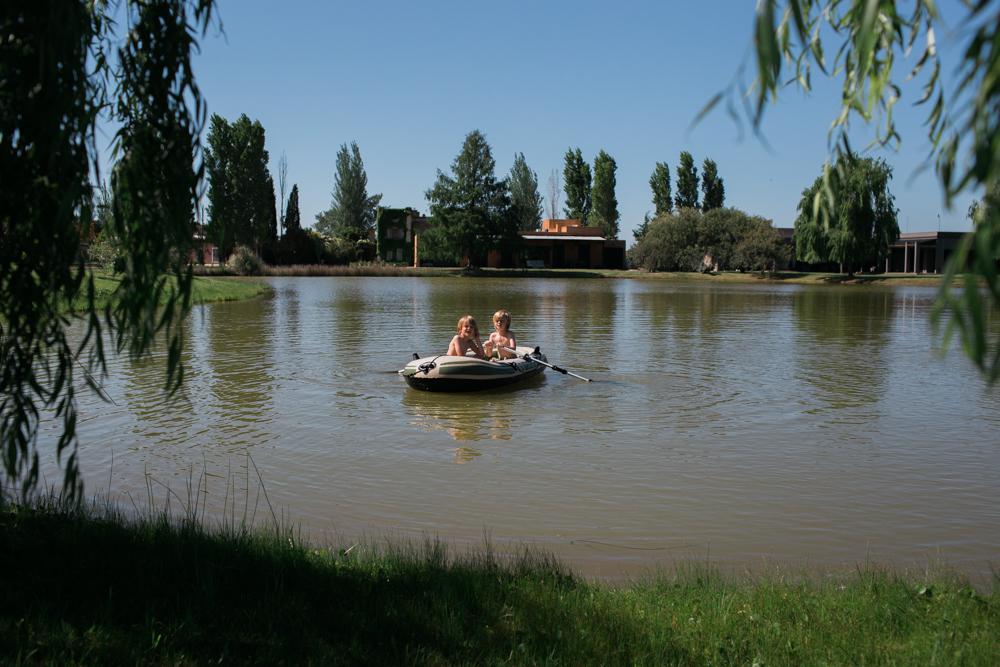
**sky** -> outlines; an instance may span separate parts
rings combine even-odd
[[[382,193],[382,205],[430,210],[425,195],[440,171],[448,173],[466,135],[475,129],[484,133],[491,147],[498,177],[506,177],[517,153],[523,153],[545,199],[551,172],[561,173],[566,149],[579,148],[591,165],[598,150],[605,150],[616,160],[620,237],[632,244],[632,231],[653,208],[648,181],[657,160],[668,163],[675,187],[679,152],[690,151],[699,169],[705,157],[715,161],[725,185],[726,205],[769,218],[778,227],[793,227],[800,194],[818,176],[829,151],[827,130],[839,110],[839,83],[814,76],[815,91],[808,97],[790,87],[766,114],[759,137],[719,108],[694,125],[705,103],[732,83],[742,67],[752,76],[751,40],[755,2],[749,0],[574,2],[543,0],[488,3],[465,0],[429,0],[425,2],[285,0],[217,0],[219,21],[203,39],[193,67],[209,110],[231,121],[244,114],[262,123],[277,189],[279,157],[286,155],[288,186],[298,184],[303,225],[311,226],[317,214],[331,207],[337,148],[356,140],[364,160],[370,194]],[[966,212],[973,195],[962,196],[947,210],[933,168],[926,168],[929,148],[923,123],[928,109],[912,106],[921,91],[910,86],[895,111],[904,141],[899,151],[877,151],[894,169],[893,186],[901,231],[969,230]],[[945,19],[961,17],[951,0],[940,5]],[[855,147],[863,147],[871,137],[853,125]],[[948,32],[937,36],[944,52],[957,39]]]

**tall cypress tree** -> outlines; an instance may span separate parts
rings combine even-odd
[[[649,182],[653,195],[653,200],[655,211],[654,215],[656,216],[671,213],[673,205],[671,193],[670,173],[668,165],[664,162],[657,162],[650,178]]]
[[[566,198],[565,216],[571,219],[579,219],[583,224],[587,224],[591,207],[591,173],[589,164],[583,159],[581,149],[568,149],[564,159],[563,187]]]
[[[616,239],[619,231],[619,214],[615,192],[616,184],[616,161],[602,149],[595,158],[594,169],[594,180],[592,194],[592,208],[588,225],[600,227],[605,238]]]
[[[701,187],[703,195],[702,200],[702,207],[703,211],[707,211],[724,207],[725,193],[723,179],[718,176],[717,165],[713,160],[706,158],[703,163],[702,178]]]
[[[524,231],[535,230],[542,215],[542,198],[538,190],[537,174],[531,170],[526,163],[523,153],[518,153],[515,157],[508,180],[510,189],[512,213],[520,230]]]
[[[675,197],[675,208],[698,208],[698,176],[692,155],[686,151],[680,153],[679,163],[677,167],[677,193]]]
[[[287,233],[298,232],[301,228],[301,222],[299,206],[299,194],[297,184],[293,184],[288,200],[285,212],[285,228]]]

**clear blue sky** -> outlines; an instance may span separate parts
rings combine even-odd
[[[516,152],[523,152],[544,196],[552,169],[562,170],[566,149],[579,147],[590,163],[601,148],[616,158],[621,237],[632,243],[632,231],[652,208],[648,179],[657,161],[668,162],[674,183],[679,152],[688,149],[699,166],[706,157],[714,159],[725,182],[727,204],[772,219],[776,226],[792,227],[800,194],[817,176],[828,151],[827,130],[838,109],[837,86],[824,83],[808,99],[791,88],[767,115],[763,130],[766,146],[719,108],[693,129],[692,122],[706,102],[731,81],[742,63],[749,65],[754,2],[731,0],[616,2],[522,1],[486,3],[453,0],[421,2],[287,0],[218,0],[223,35],[214,29],[203,41],[195,72],[211,112],[232,120],[244,113],[264,125],[276,188],[278,157],[287,154],[289,184],[298,183],[303,224],[312,225],[316,214],[330,207],[336,151],[341,144],[357,140],[366,166],[370,193],[383,193],[382,205],[429,211],[424,194],[441,170],[447,173],[468,131],[482,130],[492,148],[499,178],[507,174]],[[946,211],[933,168],[915,176],[928,154],[923,122],[927,109],[912,106],[918,90],[907,88],[895,114],[905,139],[901,151],[879,153],[895,168],[894,190],[901,231],[936,230],[959,230],[970,229],[965,213],[972,196],[962,198]],[[953,23],[960,15],[949,0],[942,10]],[[947,46],[948,34],[937,36]]]

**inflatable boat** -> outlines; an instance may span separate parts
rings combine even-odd
[[[518,346],[516,350],[519,357],[500,360],[485,360],[470,356],[439,355],[414,359],[398,372],[412,388],[431,391],[462,392],[492,389],[516,383],[538,375],[548,366],[546,357],[536,348]]]

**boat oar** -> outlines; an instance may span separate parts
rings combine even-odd
[[[525,360],[537,362],[562,374],[572,376],[587,382],[592,382],[592,380],[555,365],[548,363],[526,353],[520,356]],[[499,346],[503,349],[518,355],[518,350],[504,346]],[[533,354],[539,354],[540,352],[539,347],[536,347]]]

